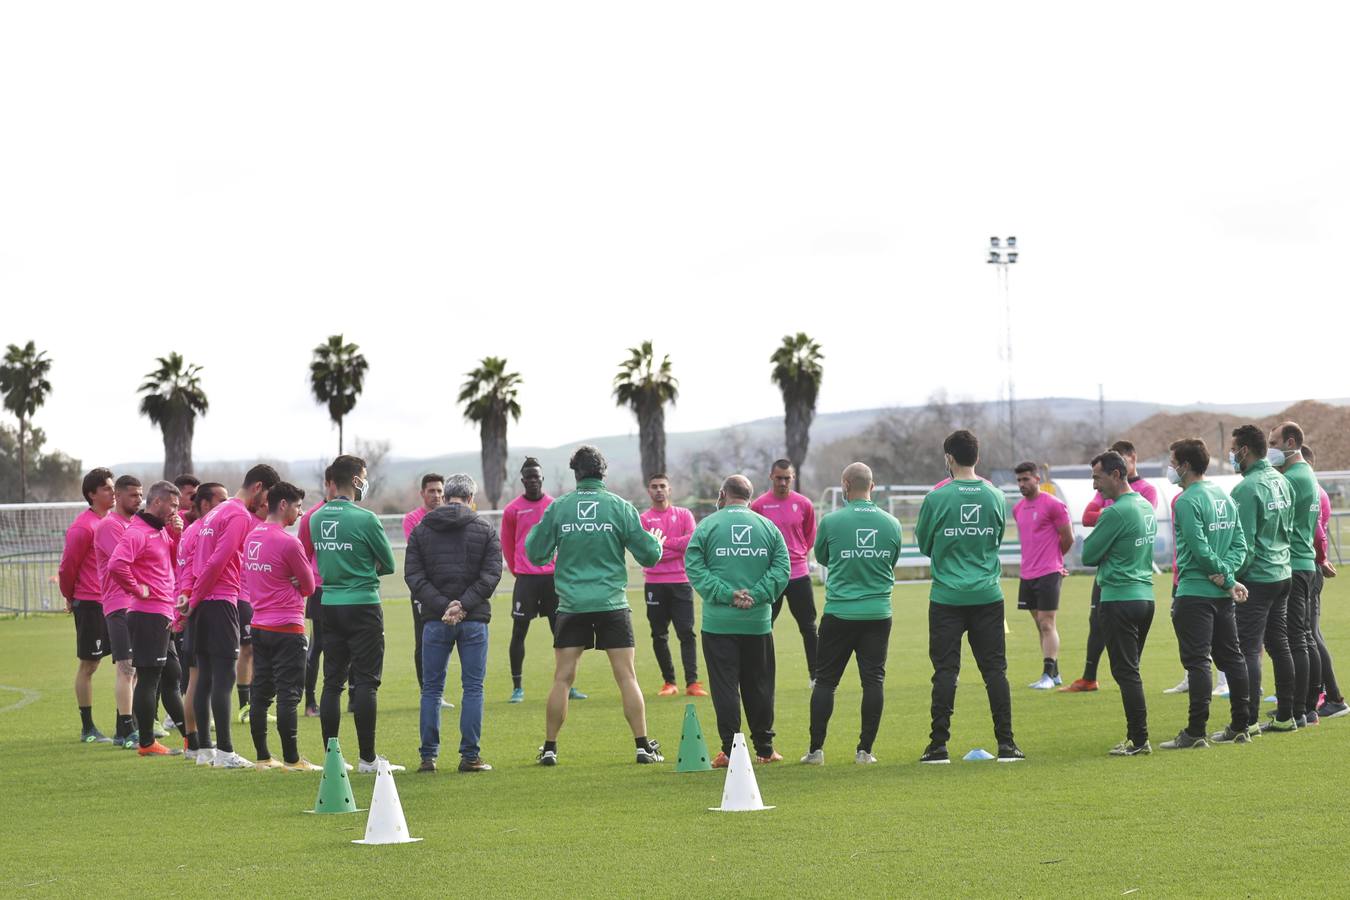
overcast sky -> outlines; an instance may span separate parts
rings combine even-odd
[[[315,457],[334,451],[337,435],[307,392],[311,348],[339,330],[364,349],[371,372],[346,434],[389,439],[397,456],[476,448],[453,395],[479,355],[504,354],[525,379],[512,444],[551,444],[636,428],[610,398],[610,380],[627,347],[648,338],[671,356],[682,390],[669,430],[705,428],[782,413],[766,360],[783,334],[805,329],[825,346],[821,412],[924,401],[935,390],[989,400],[1003,392],[1003,299],[984,254],[989,235],[1017,235],[1025,253],[1011,276],[1017,396],[1094,396],[1185,403],[1344,396],[1350,197],[1345,4],[999,4],[497,3],[7,4],[0,17],[0,343],[34,340],[54,358],[52,397],[36,418],[54,444],[90,464],[161,456],[159,432],[136,414],[136,387],[156,356],[178,350],[203,367],[212,410],[197,428],[196,458]]]

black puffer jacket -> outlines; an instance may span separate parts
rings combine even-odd
[[[423,621],[439,621],[453,600],[460,600],[467,615],[465,620],[487,623],[491,617],[491,598],[501,578],[503,562],[500,540],[494,527],[465,504],[448,503],[428,514],[413,531],[409,539],[404,563],[405,579]]]

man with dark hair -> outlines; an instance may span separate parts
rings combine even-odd
[[[100,586],[100,597],[109,638],[110,655],[115,667],[115,698],[118,718],[113,744],[130,750],[139,746],[133,716],[133,691],[135,672],[132,657],[131,637],[127,624],[127,611],[131,599],[111,581],[108,572],[109,560],[141,505],[143,494],[143,485],[134,475],[119,476],[114,485],[114,506],[110,513],[99,520],[94,533],[94,549]]]
[[[490,771],[492,767],[481,758],[483,691],[488,651],[488,628],[491,617],[491,598],[501,577],[503,562],[501,545],[493,526],[471,508],[478,486],[467,474],[454,474],[444,482],[446,504],[427,515],[410,537],[405,558],[405,580],[419,611],[423,627],[424,681],[420,707],[420,773],[435,772],[440,746],[441,713],[448,661],[452,652],[458,650],[461,667],[462,694],[460,720],[459,771],[468,773]]]
[[[193,500],[201,484],[200,480],[192,474],[185,473],[178,475],[172,482],[180,491],[178,513],[186,528],[193,520]]]
[[[193,558],[193,588],[190,596],[179,596],[179,607],[189,609],[189,637],[197,662],[197,682],[193,699],[199,745],[198,762],[204,757],[216,767],[239,770],[251,764],[234,750],[230,731],[230,691],[236,680],[236,663],[241,661],[241,645],[251,645],[251,606],[241,601],[242,571],[245,543],[249,533],[266,514],[268,489],[280,482],[280,477],[273,467],[261,463],[250,468],[236,496],[214,508],[202,521]],[[246,710],[252,672],[240,664],[240,705]],[[217,739],[213,749],[209,736],[213,714]]]
[[[825,610],[820,622],[817,677],[810,704],[810,746],[801,763],[823,766],[826,731],[833,712],[835,691],[851,656],[856,655],[858,672],[862,687],[861,725],[854,762],[863,766],[877,762],[872,751],[884,706],[884,679],[891,624],[894,570],[901,549],[901,530],[898,521],[870,500],[874,484],[871,469],[859,461],[845,467],[841,480],[847,506],[821,518],[814,549],[817,561],[828,570]]]
[[[440,506],[443,502],[445,482],[444,476],[434,473],[428,473],[423,476],[420,483],[421,504],[403,517],[402,525],[405,542],[409,541],[413,531],[427,514]],[[422,636],[423,632],[421,616],[415,596],[411,601],[414,636],[414,666],[420,693],[423,685]]]
[[[656,565],[644,570],[646,609],[655,655],[663,677],[663,685],[657,696],[674,696],[678,694],[674,664],[668,643],[668,628],[673,621],[680,646],[687,696],[708,696],[698,678],[698,654],[692,590],[685,572],[684,553],[696,525],[692,512],[684,508],[672,505],[670,479],[664,472],[649,477],[647,487],[652,506],[640,515],[642,526],[649,531],[658,530],[666,535],[662,558]]]
[[[1089,692],[1097,690],[1097,672],[1101,656],[1105,649],[1105,638],[1099,623],[1100,591],[1094,580],[1092,591],[1086,657],[1083,676],[1066,686],[1060,688],[1060,692]],[[1108,449],[1121,455],[1126,462],[1128,473],[1127,480],[1131,490],[1137,493],[1156,509],[1158,500],[1156,489],[1137,472],[1137,452],[1134,444],[1128,440],[1122,439],[1114,442]],[[1103,510],[1111,503],[1098,492],[1089,502],[1082,516],[1082,524],[1086,527],[1094,527]]]
[[[297,535],[309,561],[316,585],[314,591],[307,597],[305,615],[312,623],[306,662],[305,691],[305,717],[316,717],[320,716],[316,691],[322,652],[322,619],[321,610],[322,580],[315,558],[314,544],[310,527],[310,521],[315,512],[327,502],[335,498],[337,494],[332,478],[332,468],[330,464],[323,472],[324,486],[323,499],[302,514],[297,531]]]
[[[1249,593],[1234,575],[1246,555],[1246,542],[1236,505],[1222,490],[1204,478],[1210,459],[1204,440],[1193,438],[1173,442],[1167,480],[1183,489],[1173,506],[1178,581],[1172,616],[1182,663],[1187,670],[1190,704],[1188,725],[1172,740],[1161,743],[1161,749],[1207,748],[1206,732],[1211,698],[1210,663],[1228,675],[1232,721],[1211,739],[1217,743],[1248,743],[1248,671],[1238,640],[1234,603],[1245,603]]]
[[[1321,667],[1321,684],[1309,684],[1309,701],[1318,718],[1336,718],[1350,714],[1350,708],[1341,692],[1335,675],[1332,658],[1320,628],[1321,598],[1326,578],[1335,578],[1338,572],[1327,556],[1328,542],[1328,526],[1331,516],[1331,505],[1329,496],[1319,482],[1319,512],[1314,544],[1316,569],[1311,589],[1310,602],[1313,637]],[[1305,442],[1301,450],[1304,460],[1311,468],[1316,465],[1311,445]]]
[[[1313,632],[1312,615],[1312,590],[1317,567],[1314,542],[1320,510],[1317,479],[1311,467],[1302,456],[1301,449],[1304,443],[1304,432],[1297,423],[1287,421],[1271,429],[1268,440],[1272,448],[1283,453],[1284,463],[1279,469],[1289,483],[1293,496],[1293,511],[1290,544],[1291,586],[1287,607],[1288,632],[1295,673],[1293,716],[1297,726],[1317,724],[1319,720],[1315,705],[1308,705],[1312,686],[1321,684],[1321,659]]]
[[[125,613],[136,675],[133,705],[137,722],[138,752],[141,757],[179,755],[182,751],[170,750],[155,738],[155,717],[158,701],[162,699],[167,712],[186,740],[182,701],[179,691],[179,664],[168,636],[174,602],[174,542],[167,525],[178,516],[179,490],[169,481],[158,481],[151,486],[145,510],[136,513],[108,561],[108,576],[114,590],[124,595],[128,607]]]
[[[94,546],[95,530],[115,504],[112,472],[105,468],[95,468],[85,475],[82,484],[82,494],[89,507],[78,515],[66,532],[63,552],[58,571],[59,586],[68,610],[74,617],[78,666],[74,686],[81,719],[81,741],[85,743],[112,743],[95,725],[92,716],[92,678],[104,656],[110,652],[108,631],[102,607],[102,592]]]
[[[778,459],[772,465],[770,475],[772,489],[754,500],[750,505],[751,510],[771,520],[782,532],[791,560],[791,577],[782,594],[774,603],[771,617],[775,623],[785,600],[800,630],[810,680],[813,687],[816,675],[817,619],[814,590],[811,582],[808,557],[816,537],[817,522],[813,505],[807,497],[792,490],[797,471],[789,459]]]
[[[622,697],[625,716],[634,736],[638,764],[664,762],[658,742],[647,737],[645,705],[634,667],[634,636],[626,593],[627,575],[625,548],[645,568],[661,559],[664,534],[645,531],[633,505],[605,489],[606,460],[597,448],[584,444],[574,452],[569,463],[577,481],[577,489],[549,505],[538,525],[528,533],[525,543],[526,557],[537,566],[555,558],[555,581],[560,604],[555,637],[555,676],[548,700],[545,741],[537,761],[545,766],[557,765],[557,737],[567,715],[569,693],[583,652],[593,647],[606,652]]]
[[[1093,486],[1111,505],[1105,506],[1092,532],[1084,539],[1083,564],[1097,567],[1096,580],[1101,592],[1099,614],[1113,676],[1121,690],[1127,726],[1127,737],[1108,752],[1113,756],[1145,755],[1152,753],[1147,722],[1147,707],[1140,671],[1140,660],[1155,612],[1152,577],[1154,543],[1156,535],[1156,515],[1152,505],[1129,487],[1127,462],[1118,451],[1108,451],[1092,459]]]
[[[691,537],[685,553],[686,571],[703,601],[702,639],[721,747],[711,766],[727,768],[735,734],[741,731],[741,707],[743,703],[750,737],[760,764],[779,762],[783,757],[773,749],[776,666],[770,606],[789,578],[790,558],[782,533],[772,521],[752,511],[748,505],[754,490],[746,477],[734,474],[724,480],[717,500],[718,511],[703,519]]]
[[[1001,570],[999,551],[1004,534],[1006,506],[1002,492],[974,474],[979,455],[979,440],[968,430],[957,430],[947,437],[942,448],[951,480],[923,498],[915,533],[921,552],[929,558],[932,577],[929,611],[929,653],[934,669],[932,693],[930,742],[919,761],[939,765],[951,762],[947,746],[961,661],[961,639],[966,635],[986,686],[1000,762],[1014,762],[1026,758],[1014,740],[1010,692],[1006,674],[1004,600],[999,581]]]
[[[547,617],[551,634],[556,634],[558,602],[554,579],[555,567],[552,559],[537,565],[530,561],[525,551],[525,542],[529,533],[540,521],[554,499],[543,491],[544,476],[539,461],[533,457],[526,457],[520,471],[524,493],[513,500],[503,510],[500,536],[505,562],[514,579],[512,594],[512,632],[509,647],[509,661],[513,687],[509,703],[524,702],[523,667],[526,639],[532,621],[538,617]],[[588,697],[573,686],[569,691],[569,700],[584,700]]]
[[[266,521],[254,528],[246,539],[243,578],[254,608],[253,637],[255,667],[250,719],[251,734],[257,755],[256,769],[278,768],[293,772],[309,772],[321,770],[299,754],[297,707],[301,698],[304,681],[306,650],[304,623],[305,597],[314,591],[313,573],[299,539],[287,532],[300,516],[305,492],[284,480],[268,489],[268,515]],[[271,757],[267,739],[268,711],[275,696],[277,703],[277,727],[282,746],[282,761]]]
[[[1292,529],[1293,493],[1286,479],[1267,461],[1268,445],[1264,431],[1251,423],[1232,430],[1229,457],[1232,468],[1243,476],[1230,492],[1245,539],[1245,554],[1236,567],[1235,577],[1248,588],[1248,601],[1235,607],[1235,620],[1248,677],[1248,731],[1253,737],[1267,731],[1278,733],[1297,730],[1293,714],[1294,668],[1287,629],[1287,604],[1291,580],[1289,542]],[[1262,648],[1271,656],[1277,702],[1277,710],[1269,725],[1258,726],[1262,693]]]
[[[1032,689],[1051,690],[1062,683],[1057,662],[1060,641],[1056,622],[1062,579],[1067,573],[1062,555],[1074,545],[1073,530],[1065,504],[1058,498],[1040,489],[1041,478],[1037,465],[1030,461],[1019,463],[1014,470],[1018,487],[1023,498],[1014,505],[1012,513],[1016,523],[1021,551],[1018,609],[1030,611],[1038,631],[1043,657],[1043,673],[1038,680],[1029,685]]]
[[[215,482],[208,482],[199,485],[193,499],[192,511],[193,521],[186,526],[176,545],[176,568],[175,595],[180,601],[176,603],[173,625],[177,654],[182,668],[186,669],[186,678],[180,686],[184,702],[184,719],[187,743],[184,754],[192,761],[200,760],[203,766],[214,761],[214,751],[201,755],[194,701],[197,679],[197,658],[190,639],[191,633],[180,598],[190,597],[195,584],[195,572],[194,563],[198,536],[203,524],[202,520],[214,509],[230,499],[225,485]]]
[[[339,735],[341,716],[341,697],[350,679],[351,701],[358,741],[360,773],[375,773],[379,759],[375,751],[378,689],[381,682],[385,648],[379,577],[395,572],[393,552],[382,524],[374,513],[356,505],[369,490],[365,460],[342,454],[332,464],[332,479],[338,495],[314,514],[310,524],[317,560],[324,587],[322,601],[324,652],[324,680],[320,706],[323,743]],[[389,764],[392,771],[404,771],[404,766]]]

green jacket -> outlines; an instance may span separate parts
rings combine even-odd
[[[823,517],[818,528],[814,549],[817,562],[827,566],[826,599],[824,614],[851,620],[877,620],[891,618],[895,567],[901,548],[901,527],[896,519],[869,500],[853,500],[845,507]]]
[[[1230,496],[1238,508],[1239,519],[1246,542],[1246,553],[1235,574],[1245,583],[1277,583],[1291,578],[1290,541],[1293,524],[1293,492],[1286,478],[1264,459],[1260,459],[1246,469],[1240,482],[1231,489]]]
[[[1083,543],[1082,560],[1085,565],[1097,566],[1096,583],[1100,589],[1101,602],[1135,600],[1153,601],[1153,554],[1156,531],[1156,515],[1151,503],[1134,491],[1130,491],[1103,509],[1097,523]]]
[[[655,565],[662,555],[661,544],[642,527],[637,510],[626,500],[606,490],[601,479],[580,479],[576,490],[554,500],[534,528],[530,530],[525,542],[526,555],[534,565],[544,565],[557,554],[554,577],[560,612],[571,614],[628,609],[626,548],[643,568]]]
[[[314,546],[316,563],[322,580],[322,605],[345,605],[380,604],[379,576],[392,574],[395,570],[393,551],[383,526],[376,514],[343,498],[327,501],[315,511],[310,521],[311,537]]]
[[[729,505],[705,518],[697,525],[685,551],[685,570],[690,583],[702,598],[702,631],[714,634],[762,635],[772,632],[771,606],[788,584],[791,563],[783,536],[774,523],[743,505]],[[749,610],[731,606],[733,592],[748,588],[755,602]]]
[[[915,531],[917,542],[922,553],[931,560],[932,585],[929,596],[932,602],[951,605],[980,605],[1004,601],[999,581],[1001,570],[999,550],[1004,536],[1006,505],[1003,493],[984,480],[954,480],[928,494],[922,502]]]
[[[1293,497],[1292,535],[1290,541],[1290,564],[1293,571],[1313,572],[1316,568],[1315,555],[1313,543],[1320,510],[1320,497],[1317,480],[1312,467],[1301,461],[1289,466],[1283,473],[1291,488]]]
[[[1246,553],[1246,542],[1236,506],[1223,490],[1209,481],[1199,480],[1186,487],[1174,502],[1173,513],[1179,578],[1176,593],[1176,597],[1226,598],[1236,580],[1235,574]],[[1208,579],[1213,574],[1224,575],[1224,588],[1219,588]]]

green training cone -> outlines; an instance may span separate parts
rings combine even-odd
[[[675,772],[710,771],[712,768],[706,743],[697,717],[695,705],[689,702],[686,706]]]
[[[313,813],[320,814],[353,813],[358,811],[354,798],[350,782],[339,747],[337,738],[329,738],[324,767]]]

